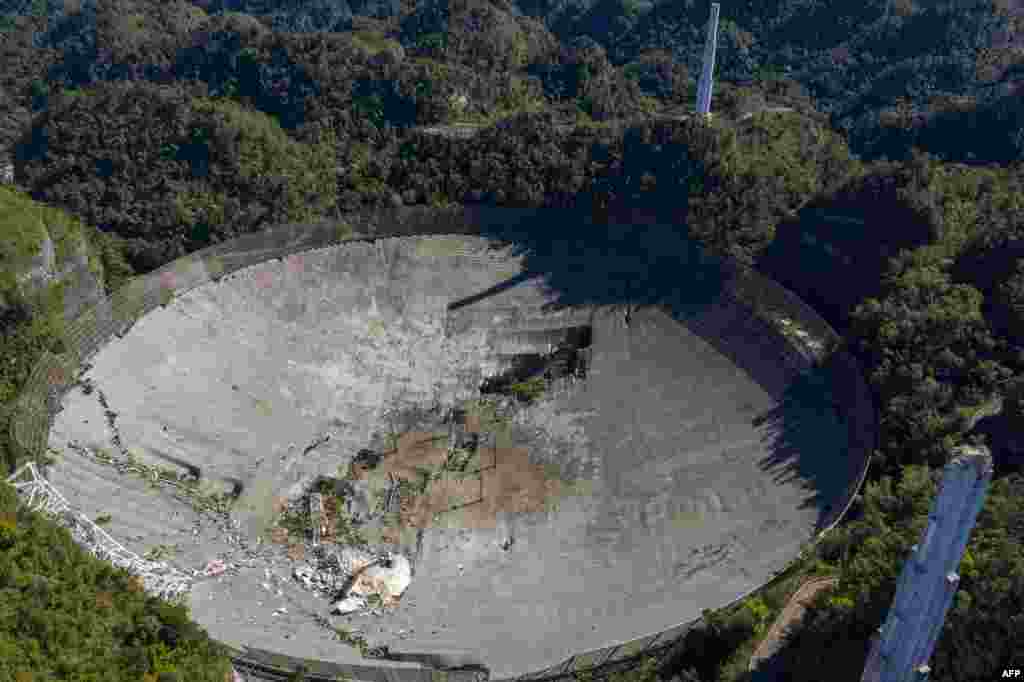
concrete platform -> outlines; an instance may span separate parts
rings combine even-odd
[[[421,237],[348,244],[263,263],[193,289],[139,321],[125,336],[99,350],[87,375],[108,401],[120,442],[153,464],[190,468],[212,483],[237,481],[241,495],[232,512],[250,541],[270,521],[270,499],[293,494],[318,476],[334,474],[388,427],[386,416],[400,406],[449,406],[470,397],[512,344],[519,353],[533,331],[590,324],[594,335],[589,376],[574,388],[536,403],[515,420],[514,446],[529,448],[532,461],[554,465],[578,486],[547,513],[505,514],[494,529],[432,528],[423,531],[412,584],[395,613],[335,619],[363,632],[370,643],[476,652],[496,679],[532,672],[584,651],[639,637],[688,621],[763,583],[790,562],[852,480],[847,425],[822,388],[798,405],[782,407],[788,389],[808,363],[769,327],[710,286],[700,291],[685,278],[710,273],[703,265],[671,262],[670,254],[609,245],[600,255],[562,243],[530,254],[477,237]],[[328,605],[290,585],[268,595],[259,567],[194,589],[192,615],[217,639],[337,662],[365,663],[356,650],[334,640],[307,615],[328,612]],[[97,411],[95,394],[69,392],[51,433],[51,448],[67,453],[70,440],[109,447],[113,431]],[[96,492],[115,519],[138,513],[135,497],[115,497],[97,483]],[[65,453],[63,481],[93,469]],[[131,526],[151,530],[165,501],[153,496],[153,517],[143,516]],[[274,608],[291,603],[287,616],[272,616]],[[562,275],[543,275],[557,261]],[[500,544],[509,535],[516,541],[507,552]]]

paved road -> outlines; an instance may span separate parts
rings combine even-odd
[[[466,123],[455,123],[446,125],[424,126],[414,129],[420,132],[441,135],[453,138],[462,139],[472,137],[488,126],[482,124]],[[602,124],[607,126],[636,124],[653,118],[664,120],[684,120],[690,118],[695,114],[656,114]],[[778,113],[794,111],[791,107],[770,107],[758,112],[750,112],[743,115],[737,120],[741,121],[751,117],[755,113]],[[557,130],[562,133],[570,132],[581,126],[573,124],[556,125]]]

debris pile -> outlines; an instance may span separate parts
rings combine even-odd
[[[389,553],[385,558],[366,567],[356,574],[348,591],[348,596],[357,596],[368,598],[372,595],[378,595],[383,605],[388,606],[395,605],[411,582],[411,565],[407,558],[400,554]]]
[[[375,595],[381,606],[394,606],[411,583],[412,574],[410,562],[404,555],[392,552],[375,555],[359,548],[345,547],[337,550],[321,549],[316,567],[306,562],[294,568],[293,577],[308,590],[322,593],[337,600],[332,609],[337,613],[346,614],[368,609]]]
[[[210,577],[221,575],[227,568],[224,561],[218,559],[209,561],[206,567],[202,573],[203,576]]]

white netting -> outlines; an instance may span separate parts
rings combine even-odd
[[[169,600],[177,598],[190,591],[192,578],[163,562],[155,562],[144,559],[125,548],[102,529],[84,515],[75,511],[59,491],[40,474],[34,463],[28,462],[7,479],[29,509],[47,514],[70,531],[75,541],[97,557],[125,569],[142,580],[144,589],[151,594]]]

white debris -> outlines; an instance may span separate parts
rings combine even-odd
[[[216,576],[221,574],[227,569],[223,560],[210,560],[202,573],[206,576]]]
[[[308,563],[300,564],[293,569],[293,577],[308,590],[327,594],[333,597],[342,589],[347,590],[340,595],[342,599],[334,604],[334,610],[340,613],[368,612],[367,598],[376,595],[384,605],[394,605],[411,583],[411,564],[405,556],[389,552],[377,556],[357,548],[345,547],[336,551],[318,550],[319,565],[315,566]]]
[[[385,604],[394,604],[406,590],[411,583],[411,565],[408,559],[403,555],[390,553],[385,561],[370,565],[358,573],[348,593],[367,597],[372,594],[377,594]]]
[[[334,612],[343,615],[355,612],[366,608],[367,604],[366,600],[362,597],[353,595],[335,603],[333,607]]]
[[[316,572],[314,568],[307,564],[301,564],[295,568],[293,574],[295,578],[301,582],[306,589],[313,589],[313,578]]]
[[[365,551],[351,547],[344,547],[337,553],[332,555],[335,563],[343,578],[347,579],[359,572],[371,564],[375,559],[374,555]]]

